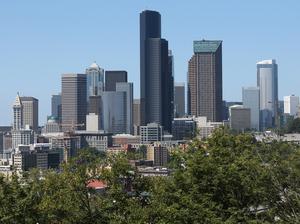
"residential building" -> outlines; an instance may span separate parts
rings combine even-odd
[[[153,161],[153,165],[156,166],[167,166],[167,165],[169,161],[169,152],[167,147],[163,146],[160,144],[153,144],[155,145],[148,146],[147,149],[147,160]]]
[[[189,61],[188,66],[188,114],[198,117],[199,116],[205,116],[209,121],[216,122],[221,122],[223,118],[222,109],[223,105],[222,92],[222,41],[204,40],[199,41],[195,41],[193,46],[194,50],[194,54]]]

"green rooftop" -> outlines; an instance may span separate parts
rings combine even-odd
[[[220,45],[221,45],[222,41],[218,40],[203,40],[199,41],[194,41],[193,45],[194,49],[194,53],[203,53],[212,52],[216,52]]]

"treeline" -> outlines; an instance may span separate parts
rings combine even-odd
[[[281,142],[264,143],[258,142],[250,135],[243,134],[237,135],[230,134],[223,129],[218,129],[213,136],[204,142],[196,139],[190,144],[186,152],[173,151],[170,166],[173,171],[171,177],[141,177],[133,166],[129,165],[126,155],[108,156],[100,155],[89,149],[83,150],[81,154],[69,163],[62,166],[61,172],[49,171],[41,173],[37,170],[33,170],[22,177],[14,175],[8,181],[5,177],[0,177],[0,223],[131,223],[250,223],[300,223],[300,153],[299,146]],[[100,180],[107,185],[107,191],[100,193],[86,185],[92,180]]]

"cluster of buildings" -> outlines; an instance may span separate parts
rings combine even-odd
[[[278,68],[275,60],[266,60],[257,63],[257,85],[253,87],[243,87],[242,92],[242,102],[227,102],[223,101],[222,70],[222,40],[198,40],[193,42],[193,54],[188,62],[187,89],[184,83],[174,82],[174,57],[169,47],[168,41],[161,36],[161,15],[155,11],[145,10],[140,15],[140,99],[134,99],[134,87],[132,82],[128,82],[128,72],[123,70],[105,70],[95,63],[91,64],[84,73],[75,73],[61,74],[61,93],[51,96],[51,115],[44,126],[40,127],[38,123],[39,117],[39,101],[33,97],[23,97],[18,94],[13,105],[13,122],[12,127],[1,127],[0,132],[0,140],[1,170],[7,170],[10,165],[18,170],[27,170],[33,167],[44,169],[57,168],[62,161],[67,162],[69,158],[75,156],[80,148],[91,147],[96,150],[116,153],[120,151],[139,150],[146,146],[145,161],[139,161],[140,164],[148,164],[161,167],[166,166],[169,158],[169,151],[174,147],[185,147],[187,142],[197,136],[201,138],[207,138],[215,128],[226,125],[238,131],[244,131],[249,130],[262,131],[279,126],[283,117],[298,115],[299,97],[293,95],[285,97],[283,105],[278,100]],[[284,108],[280,112],[281,104]]]

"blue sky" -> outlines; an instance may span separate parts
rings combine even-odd
[[[0,2],[0,125],[9,125],[12,120],[12,104],[18,91],[23,95],[37,97],[40,101],[40,123],[44,123],[50,111],[50,101],[51,95],[60,92],[60,82],[61,74],[67,72],[84,72],[86,67],[95,61],[106,70],[113,69],[124,69],[128,71],[130,81],[134,82],[135,97],[139,97],[139,13],[144,9],[158,10],[162,16],[162,36],[167,39],[175,57],[175,81],[186,81],[187,63],[192,54],[192,41],[199,39],[218,39],[223,40],[223,94],[225,101],[241,100],[241,86],[252,86],[256,84],[256,61],[273,58],[277,60],[279,68],[279,95],[281,100],[284,95],[296,94],[300,95],[299,85],[300,81],[300,31],[299,27],[300,17],[300,1],[296,0],[253,0],[249,1],[233,0],[212,0],[208,1],[196,0],[111,0],[107,1],[99,0],[52,0],[47,1],[29,0],[24,1],[10,0]]]

